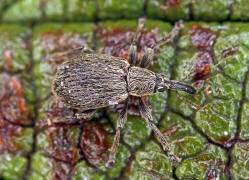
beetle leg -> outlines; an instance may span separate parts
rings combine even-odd
[[[70,50],[62,52],[58,52],[51,55],[52,56],[47,57],[48,61],[59,62],[61,62],[65,60],[65,59],[69,59],[80,55],[84,53],[89,53],[87,54],[93,53],[93,50],[90,49],[85,47],[86,46],[83,46]]]
[[[181,159],[175,156],[171,150],[170,151],[169,145],[165,137],[159,130],[155,124],[153,123],[153,119],[151,111],[151,108],[144,102],[142,98],[139,98],[139,107],[140,113],[142,118],[144,118],[146,122],[151,128],[154,132],[155,134],[158,138],[163,147],[164,151],[166,151],[173,165],[173,166],[177,166],[177,165],[181,160]]]
[[[164,37],[159,41],[152,47],[154,49],[155,47],[159,47],[163,45],[174,41],[177,36],[178,36],[180,31],[183,27],[183,21],[181,20],[177,22],[176,22],[172,30],[168,35]]]
[[[82,112],[78,112],[74,114],[75,118],[78,119],[90,119],[97,110],[95,109],[89,109],[91,110],[87,110]]]
[[[147,48],[143,57],[142,58],[140,65],[140,67],[145,68],[147,68],[152,61],[154,56],[154,52],[153,49],[149,48]]]
[[[137,51],[137,46],[132,44],[130,45],[129,54],[129,63],[132,65],[136,65],[137,59],[138,58]]]
[[[67,123],[71,124],[72,123],[79,122],[79,120],[86,119],[90,119],[93,114],[98,110],[94,109],[91,109],[89,110],[84,111],[80,112],[76,112],[74,115],[68,114],[64,114],[63,117],[59,118],[52,119],[46,118],[48,119],[38,121],[37,124],[39,127],[44,128],[56,125],[57,124],[63,123]],[[44,111],[47,113],[52,113],[49,111]]]
[[[129,60],[131,65],[136,65],[138,57],[137,52],[137,45],[142,33],[144,26],[144,24],[146,20],[145,18],[140,18],[138,21],[138,26],[135,34],[132,40],[132,42],[130,46],[129,53]]]
[[[152,48],[147,48],[145,53],[143,57],[141,62],[140,67],[144,68],[148,66],[151,62],[153,59],[154,53],[154,49],[155,47],[159,47],[165,44],[173,41],[179,33],[180,31],[183,27],[183,23],[182,21],[178,21],[175,25],[172,31],[166,36],[161,40],[155,44]]]
[[[107,167],[111,167],[115,164],[115,160],[118,147],[119,143],[121,130],[123,127],[127,119],[127,114],[128,102],[128,98],[125,102],[125,105],[123,109],[120,113],[119,118],[117,124],[117,128],[116,133],[114,139],[113,146],[112,144],[111,150],[107,164]]]

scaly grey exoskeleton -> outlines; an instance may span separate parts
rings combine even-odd
[[[126,122],[127,114],[128,99],[130,95],[139,97],[139,109],[141,115],[152,129],[170,158],[173,164],[175,165],[181,160],[174,155],[170,149],[165,136],[161,133],[153,122],[152,113],[150,108],[143,100],[142,96],[150,95],[154,93],[162,92],[168,89],[182,90],[191,94],[193,94],[197,91],[192,87],[182,83],[166,79],[163,75],[155,73],[147,69],[146,69],[153,59],[154,55],[154,47],[147,49],[142,59],[139,67],[134,66],[138,64],[137,57],[137,43],[141,35],[145,19],[139,19],[138,27],[129,50],[129,64],[126,59],[102,54],[96,54],[89,51],[83,51],[81,55],[66,61],[59,66],[52,86],[52,90],[55,96],[67,106],[73,108],[87,111],[87,113],[94,111],[96,109],[105,107],[125,101],[124,109],[121,112],[117,123],[117,129],[107,165],[112,166],[115,162],[115,158],[120,138],[120,132]],[[169,42],[175,39],[183,25],[182,22],[177,22],[170,34],[157,43],[156,47]]]

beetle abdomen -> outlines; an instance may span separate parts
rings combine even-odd
[[[121,58],[100,54],[84,54],[82,55],[70,60],[63,63],[57,70],[55,78],[53,82],[52,91],[63,103],[69,107],[82,110],[93,109],[104,107],[120,102],[124,100],[128,97],[126,77],[129,64],[127,61]]]

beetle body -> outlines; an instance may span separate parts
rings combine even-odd
[[[57,73],[53,82],[52,91],[63,103],[69,107],[82,110],[96,109],[120,103],[126,99],[129,95],[138,96],[143,96],[152,94],[157,92],[161,92],[171,88],[172,90],[174,83],[172,81],[168,81],[161,75],[144,68],[131,66],[125,59],[102,54],[83,54],[75,58],[67,61],[58,68]],[[186,91],[192,90],[185,85],[187,87]]]
[[[149,95],[155,93],[162,92],[169,89],[181,90],[191,94],[195,94],[196,90],[192,87],[183,83],[169,80],[162,75],[151,71],[145,68],[152,62],[154,55],[154,47],[146,49],[138,68],[136,65],[138,65],[137,43],[141,35],[145,20],[142,17],[139,21],[137,30],[133,38],[129,51],[129,64],[126,59],[125,59],[108,55],[98,54],[83,50],[80,55],[74,58],[67,60],[58,67],[57,72],[52,85],[52,93],[69,108],[78,109],[85,112],[87,114],[97,109],[120,103],[124,101],[124,106],[120,113],[117,123],[117,129],[108,159],[107,166],[110,167],[114,164],[120,138],[121,131],[127,119],[128,101],[130,96],[138,96],[138,106],[141,116],[152,129],[170,158],[174,166],[180,162],[180,160],[170,149],[165,137],[156,126],[154,123],[151,109],[141,96]],[[173,41],[183,26],[180,20],[174,27],[171,33],[158,42],[159,45]]]

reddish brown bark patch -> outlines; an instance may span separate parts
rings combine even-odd
[[[91,41],[90,40],[90,39],[81,35],[77,34],[72,35],[67,33],[57,32],[47,32],[41,35],[41,46],[44,51],[44,60],[45,60],[51,64],[53,70],[55,71],[58,65],[68,59],[78,55],[76,52],[76,55],[72,54],[68,57],[69,56],[61,55],[65,52],[68,51],[84,46]]]
[[[167,7],[171,7],[178,8],[181,4],[180,0],[168,0],[166,1]]]
[[[3,153],[4,151],[15,152],[19,150],[21,150],[22,147],[20,145],[18,141],[16,141],[17,138],[22,135],[23,128],[19,126],[10,124],[6,121],[4,121],[0,116],[0,153]]]
[[[148,48],[150,48],[156,45],[157,43],[162,37],[159,32],[159,28],[153,28],[155,29],[148,30],[142,33],[141,38],[139,42],[140,51],[146,52],[144,51]],[[155,54],[159,49],[159,47],[156,47],[155,50]]]
[[[210,70],[210,64],[211,64],[215,63],[213,61],[213,57],[211,53],[206,51],[198,51],[197,58],[195,66],[195,76],[194,74],[195,80],[202,80],[202,78],[208,74]]]
[[[23,92],[23,88],[21,80],[18,77],[14,76],[10,76],[6,74],[2,74],[0,78],[2,80],[0,88],[0,118],[13,123],[22,125],[29,124],[32,122],[32,116],[28,111],[27,105]]]
[[[84,154],[84,155],[92,165],[96,165],[107,160],[107,155],[106,153],[110,146],[107,139],[109,137],[103,128],[103,127],[100,123],[92,122],[94,123],[89,123],[85,124],[83,128],[83,132],[81,140],[81,148]]]
[[[71,179],[70,175],[71,177],[71,173],[73,170],[73,166],[69,164],[59,161],[58,161],[54,159],[52,159],[52,172],[53,180],[69,180]]]
[[[4,53],[4,58],[7,65],[8,70],[12,70],[13,66],[13,63],[12,54],[10,50],[5,50]]]
[[[74,127],[70,125],[65,125],[61,127],[59,126],[53,127],[49,127],[45,132],[49,140],[50,147],[48,148],[50,149],[44,150],[49,154],[56,159],[61,160],[65,162],[67,162],[71,164],[75,163],[81,158],[80,151],[77,147],[77,143],[78,139],[73,139],[75,138],[71,137],[72,134],[70,129]]]
[[[192,44],[199,50],[211,51],[214,43],[217,37],[215,33],[209,29],[208,28],[204,28],[198,25],[199,24],[194,24],[192,27],[191,32],[191,36],[190,36]]]
[[[198,25],[199,24],[195,24],[192,26],[190,39],[194,47],[196,48],[197,52],[197,57],[195,67],[195,73],[194,77],[195,81],[202,81],[206,75],[210,72],[210,65],[214,63],[214,58],[212,50],[213,48],[214,43],[217,37],[216,33],[207,28],[204,28]],[[202,82],[199,83],[203,84]]]
[[[104,45],[101,51],[102,51],[103,54],[112,55],[112,56],[128,58],[128,54],[129,46],[131,43],[134,32],[127,30],[123,30],[123,29],[119,27],[115,27],[110,30],[104,29],[106,28],[100,29],[98,30],[97,34],[97,38],[102,40],[101,41],[105,44],[102,45]],[[121,55],[122,53],[122,57]]]
[[[120,27],[116,27],[109,30],[103,28],[98,30],[97,34],[97,38],[99,39],[103,42],[103,46],[101,50],[102,53],[118,57],[122,57],[128,60],[128,58],[129,48],[132,42],[133,37],[135,33],[135,29],[133,30],[125,30]],[[143,32],[140,39],[139,38],[138,45],[139,58],[140,60],[142,56],[147,48],[150,47],[154,46],[161,37],[158,28],[154,28],[154,29],[146,31]]]

